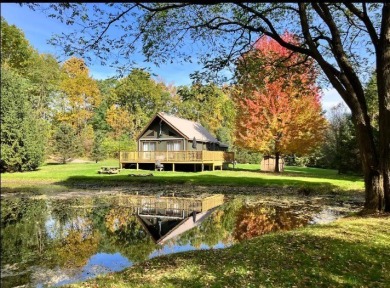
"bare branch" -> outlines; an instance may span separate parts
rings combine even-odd
[[[85,48],[91,48],[95,47],[96,44],[100,42],[100,41],[104,35],[108,30],[112,24],[119,20],[121,18],[126,14],[132,10],[133,8],[137,6],[138,5],[133,5],[133,6],[125,10],[114,18],[110,20],[107,24],[107,25],[100,34],[97,38],[93,43],[86,46]]]
[[[270,30],[270,31],[267,30],[263,27],[258,27],[257,30],[271,37],[275,40],[282,46],[288,49],[307,55],[312,56],[312,52],[308,49],[306,49],[302,47],[294,45],[283,40],[272,24],[271,21],[258,11],[242,3],[239,2],[234,4],[252,13],[258,17],[266,23]]]
[[[369,35],[374,46],[376,51],[378,48],[378,43],[379,39],[376,31],[373,24],[368,16],[365,2],[363,5],[363,11],[360,11],[353,3],[345,2],[344,1],[344,5],[356,16],[364,23],[367,29]]]

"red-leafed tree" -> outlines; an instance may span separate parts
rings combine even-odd
[[[264,36],[256,42],[255,49],[244,55],[237,64],[237,72],[238,84],[234,96],[237,107],[236,132],[236,144],[242,147],[269,155],[275,155],[275,172],[279,172],[279,159],[284,155],[293,153],[302,155],[308,153],[321,143],[327,123],[322,113],[320,101],[320,91],[315,82],[317,74],[312,61],[298,54],[292,53],[269,37]],[[294,36],[285,32],[283,36],[285,41],[294,42]]]

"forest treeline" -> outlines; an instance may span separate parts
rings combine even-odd
[[[1,159],[0,166],[1,172],[10,172],[35,170],[47,160],[53,158],[64,163],[75,157],[87,158],[96,161],[111,157],[118,157],[118,150],[136,150],[136,137],[154,114],[161,111],[201,123],[207,129],[220,141],[229,145],[229,150],[236,152],[236,160],[240,163],[260,163],[263,150],[240,145],[238,129],[242,129],[242,108],[237,99],[237,87],[233,84],[221,86],[214,83],[203,83],[198,80],[187,86],[176,86],[154,79],[146,69],[132,69],[126,77],[97,80],[92,77],[84,60],[76,57],[72,57],[59,64],[53,55],[43,54],[34,49],[25,37],[23,32],[14,25],[9,25],[2,17],[1,22]],[[310,151],[298,151],[284,155],[287,164],[337,169],[342,173],[361,171],[360,157],[350,113],[341,104],[331,109],[328,118],[323,141],[316,143]],[[365,89],[375,92],[374,76]],[[369,109],[376,120],[375,103],[371,103]],[[236,126],[240,114],[241,124]],[[267,129],[267,127],[254,127],[258,129]]]

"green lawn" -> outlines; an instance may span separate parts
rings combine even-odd
[[[259,165],[249,164],[238,164],[235,169],[220,171],[189,172],[155,171],[147,171],[128,169],[122,170],[118,175],[103,175],[96,173],[101,166],[118,166],[117,160],[108,160],[98,163],[87,163],[47,164],[41,167],[37,171],[18,173],[6,173],[1,175],[2,187],[16,189],[22,187],[30,187],[42,185],[53,185],[64,186],[70,188],[85,186],[102,187],[115,185],[120,186],[136,183],[179,184],[210,185],[239,186],[280,187],[284,188],[289,187],[314,189],[318,191],[350,191],[363,190],[364,185],[361,177],[348,175],[338,175],[337,171],[333,170],[299,167],[286,167],[285,172],[278,174],[259,171]],[[153,177],[130,177],[129,174],[148,174],[153,172]]]
[[[78,287],[390,287],[390,231],[390,216],[379,217],[345,218],[328,225],[317,225],[286,232],[273,233],[242,242],[226,249],[188,252],[160,257],[138,264],[122,272],[108,274],[81,284],[72,285]],[[255,191],[260,191],[262,187],[271,187],[278,191],[287,191],[289,187],[306,189],[318,193],[338,192],[349,197],[349,192],[363,196],[364,185],[361,176],[339,175],[333,170],[297,167],[286,167],[285,172],[280,174],[260,172],[259,165],[245,164],[238,164],[235,170],[195,172],[145,171],[123,170],[117,175],[101,175],[97,173],[101,166],[118,166],[117,160],[109,160],[98,163],[70,164],[60,165],[44,165],[37,171],[31,172],[2,174],[2,192],[17,192],[27,187],[40,187],[93,188],[127,186],[141,183],[211,185],[225,188],[217,189],[218,193],[231,190],[232,195],[237,194],[233,187],[260,187]],[[130,177],[129,174],[148,174],[153,172],[153,176],[143,177]]]
[[[225,249],[188,252],[164,256],[147,261],[118,273],[113,273],[82,283],[71,285],[73,287],[384,287],[390,287],[390,216],[354,218],[341,219],[328,225],[317,225],[287,232],[279,232],[262,236],[245,241]]]

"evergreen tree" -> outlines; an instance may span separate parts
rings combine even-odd
[[[91,158],[97,163],[97,162],[105,159],[107,154],[105,149],[103,145],[104,135],[101,131],[97,131],[95,134],[92,150]]]
[[[329,120],[329,126],[326,132],[326,137],[327,141],[324,142],[321,147],[308,157],[306,165],[309,166],[324,168],[337,169],[339,174],[351,173],[362,173],[361,161],[351,114],[349,113],[344,105],[341,103],[331,109]]]
[[[62,122],[57,128],[54,133],[53,140],[53,149],[54,154],[61,158],[61,163],[66,164],[67,160],[78,155],[80,148],[79,142],[76,133],[75,129],[69,124]]]
[[[28,99],[28,93],[29,81],[8,68],[2,67],[1,70],[1,135],[1,159],[0,168],[2,172],[9,171],[21,171],[34,170],[43,162],[44,152],[44,131],[40,131],[39,121],[35,116],[35,114]]]

